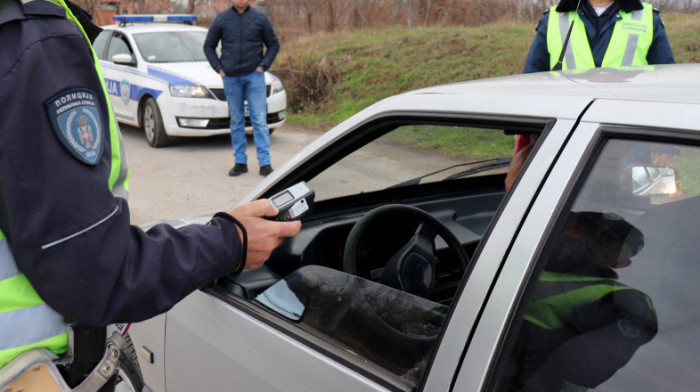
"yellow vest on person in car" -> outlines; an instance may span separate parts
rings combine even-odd
[[[50,307],[41,299],[24,274],[19,271],[6,236],[0,230],[0,368],[21,353],[34,348],[45,348],[57,354],[65,353],[68,343],[68,337],[64,318]],[[127,198],[128,175],[121,142],[109,98],[105,93],[106,102],[108,106],[111,154],[111,169],[108,184],[109,188],[116,197]],[[84,34],[84,30],[63,0],[49,0],[65,8],[67,18],[76,24]],[[107,91],[105,86],[99,61],[93,50],[94,65],[102,82],[103,91]]]
[[[610,41],[602,62],[601,67],[609,67],[639,65],[647,65],[646,56],[653,40],[653,9],[650,3],[643,3],[643,9],[630,12],[619,11],[620,20],[616,21]],[[553,69],[559,58],[568,32],[572,22],[574,22],[566,52],[563,59],[562,70],[587,69],[596,67],[584,24],[577,12],[560,13],[556,11],[556,5],[550,8],[547,33],[547,44],[550,55],[550,69]]]

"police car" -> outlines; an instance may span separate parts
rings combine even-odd
[[[93,45],[101,64],[107,88],[116,118],[119,122],[143,128],[148,143],[153,147],[161,147],[168,144],[171,136],[195,137],[230,133],[228,107],[220,75],[212,69],[202,52],[207,29],[191,25],[197,18],[193,15],[115,15],[114,20],[120,24],[103,26],[104,31],[98,36]],[[266,71],[268,115],[267,119],[270,132],[284,124],[286,116],[286,94],[280,79]],[[246,117],[246,130],[252,130],[250,119]]]

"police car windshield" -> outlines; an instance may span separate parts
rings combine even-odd
[[[146,61],[155,63],[174,62],[207,61],[203,51],[203,44],[206,36],[206,32],[170,32],[142,33],[133,35],[135,41],[143,57]]]

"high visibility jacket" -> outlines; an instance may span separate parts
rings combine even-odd
[[[520,352],[516,357],[515,362],[519,373],[512,381],[518,391],[527,383],[529,388],[536,386],[542,390],[561,391],[566,383],[574,383],[580,387],[592,388],[602,383],[627,363],[637,349],[651,340],[656,334],[658,327],[656,312],[649,296],[634,288],[618,281],[613,271],[589,271],[599,275],[592,275],[543,271],[526,310],[524,327],[521,331],[521,339],[517,345]]]
[[[43,347],[57,354],[65,353],[67,346],[67,334],[64,318],[45,303],[39,296],[27,278],[18,268],[5,235],[0,230],[0,331],[4,331],[0,336],[0,368],[19,354],[32,348]],[[103,81],[102,82],[109,113],[109,142],[111,146],[111,174],[107,185],[115,196],[126,198],[126,190],[128,185],[126,164],[122,157],[122,149],[118,131]],[[81,25],[62,0],[50,0],[66,9],[66,17],[72,21],[85,33]],[[97,57],[93,51],[93,60],[96,69],[102,80],[102,71]]]
[[[623,284],[612,278],[568,274],[545,271],[540,275],[537,298],[528,305],[525,319],[530,322],[548,330],[555,330],[562,327],[575,312],[586,306],[597,302],[612,293],[622,290],[636,290],[631,287]],[[647,301],[649,312],[654,313],[651,301],[647,296],[643,295]]]
[[[621,19],[616,23],[601,66],[606,67],[641,65],[647,65],[647,54],[654,38],[653,7],[648,3],[643,3],[643,9],[630,12],[619,11]],[[562,64],[562,70],[587,69],[596,67],[590,45],[588,41],[584,24],[577,12],[560,13],[556,11],[556,5],[550,9],[547,33],[547,45],[550,56],[550,69],[553,69],[560,57],[565,40],[570,27],[573,21],[571,33]]]

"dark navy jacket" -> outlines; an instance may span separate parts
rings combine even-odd
[[[620,19],[618,4],[614,2],[599,18],[586,0],[582,0],[578,13],[585,26],[588,39],[596,66],[600,67],[612,35],[615,23]],[[528,54],[523,73],[550,71],[550,56],[547,46],[547,32],[549,12],[547,10],[539,23],[535,37]],[[670,64],[675,62],[663,23],[656,9],[653,16],[653,26],[654,34],[652,43],[647,56],[648,64]],[[596,22],[599,26],[596,30]]]
[[[241,76],[249,74],[255,71],[257,67],[261,67],[265,71],[269,69],[278,53],[280,48],[279,41],[270,21],[262,11],[249,6],[241,15],[232,7],[218,14],[210,27],[204,43],[204,52],[211,66],[218,72],[223,69],[227,76]],[[215,49],[220,40],[222,46],[220,59],[217,55]],[[263,44],[266,50],[263,55]]]
[[[241,244],[236,228],[225,219],[215,218],[210,225],[193,225],[178,229],[164,225],[156,226],[146,232],[130,224],[128,203],[125,199],[113,196],[108,187],[111,163],[111,143],[105,143],[100,159],[94,164],[87,164],[75,157],[58,138],[47,103],[58,94],[78,89],[94,91],[102,122],[102,137],[109,139],[108,110],[100,79],[95,69],[88,41],[75,24],[67,19],[63,8],[43,0],[36,0],[23,5],[17,0],[0,0],[0,147],[0,228],[7,238],[20,271],[24,273],[42,299],[66,318],[92,325],[144,320],[167,310],[188,294],[216,278],[234,271],[241,258]]]

